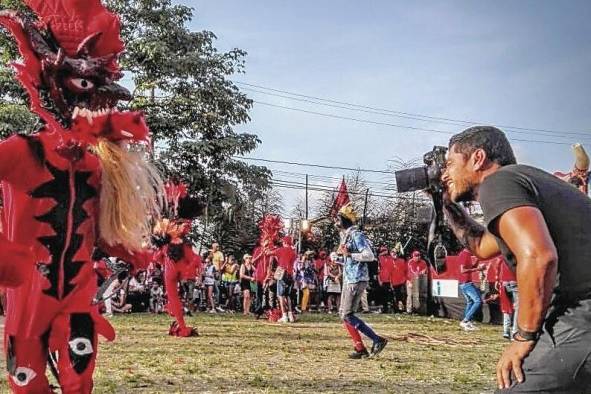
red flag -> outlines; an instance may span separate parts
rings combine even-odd
[[[350,201],[348,192],[344,177],[343,176],[339,189],[338,194],[335,199],[333,203],[330,213],[330,217],[335,217],[342,206],[346,205]]]

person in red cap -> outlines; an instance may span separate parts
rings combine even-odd
[[[277,257],[278,267],[275,272],[275,278],[277,281],[277,294],[281,310],[282,316],[278,321],[281,323],[294,322],[293,310],[290,296],[291,294],[294,282],[292,275],[295,261],[297,256],[293,246],[292,237],[286,236],[282,240],[282,246],[274,251],[273,254]]]
[[[418,278],[422,275],[426,275],[428,269],[427,264],[421,257],[421,253],[416,250],[412,252],[411,257],[408,261],[407,268],[407,294],[406,307],[407,313],[411,313],[415,310],[419,308],[420,305],[414,305],[413,300],[412,293],[413,285],[413,281]]]

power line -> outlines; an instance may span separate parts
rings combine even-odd
[[[424,132],[440,133],[441,134],[452,135],[456,133],[452,132],[428,128],[424,128],[390,123],[367,120],[319,112],[302,109],[253,100],[253,102],[261,105],[305,113],[326,117],[352,121],[362,123],[386,126]],[[572,143],[542,140],[533,140],[513,138],[509,138],[509,140],[519,142],[542,143],[560,145],[572,145]]]
[[[296,190],[306,190],[305,184],[291,183],[293,182],[285,181],[278,180],[270,182],[272,186],[280,188],[284,188]],[[410,201],[414,198],[404,196],[392,195],[387,195],[376,193],[372,193],[370,188],[369,197],[376,197],[389,199],[406,200]],[[308,185],[307,191],[332,192],[337,192],[336,189],[327,188],[320,186],[312,186]],[[365,195],[365,192],[359,192],[349,191],[348,194],[359,195]],[[414,200],[420,201],[427,200],[428,198],[420,198]]]
[[[306,188],[306,182],[301,182],[293,181],[274,178],[271,181],[272,184],[279,184],[299,187],[305,190]],[[328,185],[314,184],[308,183],[307,187],[310,190],[336,192],[338,191],[336,187],[333,187]],[[394,195],[384,195],[377,193],[371,193],[372,188],[369,188],[371,196],[377,196],[389,198],[400,198],[404,199],[406,197]],[[349,194],[355,194],[364,195],[366,191],[362,192],[348,191]]]
[[[246,157],[240,156],[233,156],[234,158],[239,159],[245,160],[266,162],[284,164],[294,165],[299,166],[320,168],[345,170],[349,171],[385,174],[393,175],[393,171],[378,170],[358,168],[344,167],[336,166],[332,166],[317,164],[306,163],[286,161],[265,159],[261,158]]]
[[[308,187],[319,187],[326,188],[327,191],[336,191],[338,188],[335,186],[323,184],[313,183],[308,183]],[[304,187],[305,189],[306,184],[305,182],[301,182],[290,180],[286,180],[274,178],[273,179],[272,177],[271,182],[279,182],[288,183],[296,185],[300,185]],[[375,190],[381,192],[392,192],[392,191],[396,192],[396,189],[371,188],[369,188],[370,190]],[[362,187],[365,189],[369,189],[367,188],[369,187]]]
[[[284,95],[271,93],[249,88],[242,88],[245,90],[267,95],[277,97],[308,103],[325,106],[333,108],[337,108],[366,113],[400,118],[428,122],[434,122],[457,126],[466,126],[467,122],[457,122],[444,120],[438,121],[427,119],[422,119],[418,117],[404,115],[400,115],[372,110],[367,110],[359,108],[351,108],[346,106],[320,102],[307,99],[292,97]],[[534,134],[549,137],[566,139],[571,137],[558,134],[560,132],[542,131],[523,131],[507,129],[505,126],[504,128],[506,132],[511,133],[529,135]],[[561,134],[567,134],[580,135],[586,138],[591,138],[591,135],[587,133],[569,132],[564,132]],[[474,125],[474,123],[469,123],[469,125]]]
[[[325,117],[352,121],[360,123],[372,124],[405,129],[415,131],[437,133],[449,135],[455,134],[455,132],[447,131],[436,129],[426,128],[375,121],[355,118],[307,110],[286,106],[279,105],[260,101],[254,100],[252,102],[262,105],[299,112],[311,114]],[[562,142],[542,140],[534,140],[514,138],[507,138],[511,141],[520,142],[540,143],[544,144],[563,145],[571,146],[573,142]],[[167,99],[173,96],[155,96],[154,99]],[[147,96],[137,95],[134,97],[151,98]]]
[[[270,96],[284,98],[291,100],[325,106],[335,108],[345,109],[355,111],[372,114],[391,116],[397,117],[405,119],[424,121],[431,121],[433,120],[423,119],[416,117],[389,113],[377,110],[368,110],[361,108],[355,108],[352,104],[342,105],[326,103],[321,102],[308,99],[304,99],[280,94],[271,93],[259,90],[246,87],[241,88],[245,90]],[[441,121],[441,122],[454,125],[458,126],[458,123],[449,122],[445,121]],[[350,105],[354,107],[346,106]]]
[[[311,179],[316,179],[322,181],[333,181],[331,180],[341,181],[342,177],[327,176],[323,175],[319,175],[304,173],[270,169],[273,174],[281,174],[281,175],[293,178],[299,178],[307,176]],[[371,184],[389,186],[394,186],[395,182],[384,182],[367,180],[363,179],[363,182],[367,184]]]
[[[292,92],[239,81],[233,81],[237,84],[275,92],[287,94],[293,96],[302,97],[308,99],[318,100],[330,103],[339,104],[352,107],[396,115],[405,116],[411,119],[450,122],[459,123],[467,125],[482,124],[486,124],[491,122],[476,121],[456,119],[444,117],[440,117],[394,110],[356,104],[332,99],[329,99]],[[571,134],[576,135],[591,136],[589,133],[576,132],[524,127],[498,124],[498,127],[508,129],[541,132],[556,134]]]

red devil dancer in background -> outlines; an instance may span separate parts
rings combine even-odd
[[[14,393],[53,393],[45,374],[45,365],[49,364],[64,393],[90,393],[93,386],[92,377],[97,351],[97,334],[113,340],[114,330],[91,302],[97,290],[91,255],[97,242],[108,255],[118,256],[131,263],[140,263],[143,240],[149,239],[151,228],[149,218],[159,218],[159,191],[163,186],[155,170],[145,162],[143,152],[129,149],[129,142],[148,142],[148,129],[140,113],[118,111],[115,107],[119,100],[128,100],[132,97],[127,90],[114,82],[122,77],[116,61],[124,46],[119,37],[119,20],[96,0],[25,0],[39,20],[34,21],[14,11],[0,11],[0,21],[15,37],[24,63],[14,65],[17,77],[28,93],[32,110],[42,119],[44,126],[34,135],[16,135],[0,143],[0,177],[4,201],[3,230],[0,236],[0,285],[8,287],[5,344],[10,387]]]
[[[575,158],[575,162],[572,170],[568,173],[554,172],[554,175],[565,181],[570,183],[577,187],[581,191],[586,194],[588,194],[589,175],[589,169],[590,163],[588,155],[581,144],[577,143],[572,146],[573,151]]]
[[[280,238],[280,232],[283,226],[281,218],[278,215],[266,214],[259,224],[260,234],[258,245],[253,252],[253,263],[255,266],[255,277],[257,282],[256,305],[256,314],[258,319],[265,313],[267,313],[267,317],[275,321],[281,317],[278,311],[273,312],[274,298],[270,296],[276,292],[271,291],[274,286],[273,272],[274,268],[272,262],[277,260],[272,257],[277,247],[276,245]]]
[[[196,272],[201,269],[201,260],[199,255],[194,251],[190,242],[186,237],[191,229],[191,220],[200,214],[201,207],[196,199],[187,196],[187,187],[180,182],[170,181],[165,186],[169,212],[168,218],[163,218],[156,224],[153,234],[153,242],[158,248],[153,260],[159,261],[164,269],[164,278],[167,297],[167,309],[169,314],[175,318],[169,330],[169,334],[182,337],[197,336],[197,330],[192,327],[187,327],[184,318],[183,306],[177,285],[182,285],[186,281],[190,283],[195,280]],[[193,286],[187,286],[187,292],[192,293]]]

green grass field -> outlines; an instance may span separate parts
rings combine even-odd
[[[170,318],[162,315],[135,314],[111,318],[119,337],[112,343],[101,342],[95,376],[95,393],[186,393],[209,392],[332,392],[457,393],[486,393],[494,391],[494,371],[497,359],[504,345],[499,326],[480,325],[480,331],[467,333],[459,329],[457,321],[413,316],[387,315],[363,315],[378,332],[390,338],[390,343],[383,353],[374,359],[350,360],[346,357],[351,348],[350,342],[336,315],[306,315],[299,322],[289,325],[279,325],[240,316],[199,314],[187,320],[198,327],[201,336],[192,338],[177,338],[166,335]],[[0,386],[0,392],[7,392],[6,380]]]

